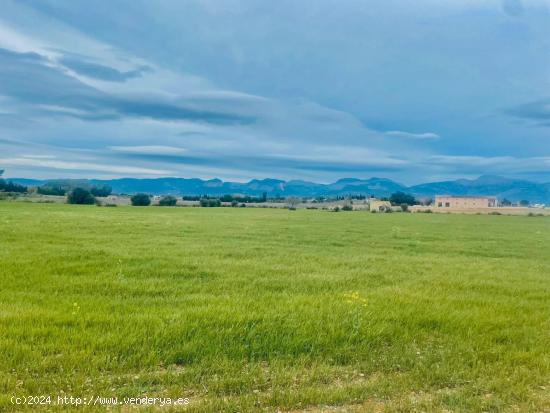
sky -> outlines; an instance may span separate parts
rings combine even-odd
[[[92,2],[80,0],[3,0],[0,16],[0,167],[7,177],[45,178],[192,177],[243,181],[266,178],[331,182],[344,177],[385,177],[407,184],[494,174],[550,183],[550,0],[275,0],[116,0]]]

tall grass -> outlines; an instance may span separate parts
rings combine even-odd
[[[11,395],[62,394],[72,395],[189,397],[191,403],[182,410],[193,412],[302,410],[321,411],[326,405],[335,411],[445,411],[461,412],[544,411],[550,409],[550,219],[542,217],[472,216],[429,214],[371,214],[364,212],[332,214],[325,211],[222,208],[101,208],[81,206],[0,202],[0,411],[30,411],[28,407],[11,405]]]

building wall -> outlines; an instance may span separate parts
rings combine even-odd
[[[450,208],[454,209],[475,208],[487,208],[496,207],[497,203],[496,198],[492,197],[464,197],[442,196],[435,196],[435,208]]]

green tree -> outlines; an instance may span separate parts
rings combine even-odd
[[[210,199],[209,202],[209,207],[220,207],[221,205],[221,201],[218,199]]]
[[[66,189],[60,186],[54,186],[46,184],[41,186],[40,185],[37,189],[37,193],[39,194],[46,195],[53,195],[62,196],[66,195]]]
[[[91,188],[91,192],[94,196],[101,197],[105,197],[109,196],[112,192],[112,188],[111,187],[107,185],[102,185],[104,186],[95,186]]]
[[[83,188],[77,187],[70,191],[67,197],[67,203],[72,204],[95,204],[95,197],[88,190]]]
[[[169,195],[165,195],[167,196],[164,196],[160,199],[159,204],[161,206],[174,206],[177,204],[177,200],[176,197]]]
[[[5,181],[4,179],[0,178],[0,191],[19,193],[23,193],[28,191],[28,187],[9,181]]]
[[[519,204],[522,206],[529,206],[530,202],[527,200],[521,200]]]
[[[151,202],[150,196],[147,194],[143,193],[139,193],[134,195],[131,197],[131,202],[132,206],[149,206]]]
[[[400,191],[393,193],[390,197],[389,201],[390,201],[392,205],[399,205],[406,204],[410,206],[411,205],[415,205],[417,202],[414,196]]]
[[[221,206],[221,202],[220,199],[216,198],[207,198],[205,197],[200,199],[200,203],[201,207],[219,207]]]

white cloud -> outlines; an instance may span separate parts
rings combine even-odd
[[[406,160],[395,158],[386,153],[379,151],[369,149],[365,147],[351,146],[312,146],[303,148],[301,154],[294,154],[298,151],[294,151],[284,154],[275,154],[271,156],[283,159],[334,163],[337,162],[377,167],[389,167],[402,166],[408,163]]]
[[[136,154],[163,155],[176,155],[186,153],[188,149],[169,146],[155,145],[149,146],[109,146],[108,149],[118,152]]]
[[[28,158],[0,158],[0,164],[4,166],[19,166],[38,167],[65,170],[82,171],[91,171],[121,174],[155,175],[168,175],[173,172],[168,170],[153,169],[129,166],[117,166],[97,163],[83,162],[71,162],[55,160]]]
[[[31,37],[25,35],[15,30],[0,20],[0,47],[22,53],[34,52],[42,48],[42,45],[37,41]]]
[[[388,131],[384,134],[389,137],[392,137],[408,139],[429,140],[433,140],[441,138],[438,134],[432,132],[420,133],[413,133],[402,131]]]
[[[516,162],[520,159],[509,156],[490,157],[474,156],[457,156],[439,155],[429,157],[428,162],[434,163],[442,165],[454,165],[483,166],[487,166],[503,164],[507,164]]]
[[[486,157],[482,156],[469,156],[437,155],[429,157],[424,164],[443,168],[446,170],[453,170],[465,172],[470,171],[475,171],[479,172],[504,174],[517,173],[539,172],[547,171],[550,164],[550,157],[525,157],[503,156]]]
[[[37,154],[26,154],[25,153],[24,158],[39,159],[55,159],[55,156],[51,155]]]

